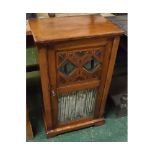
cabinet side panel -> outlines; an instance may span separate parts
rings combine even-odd
[[[44,117],[44,121],[46,129],[47,130],[51,129],[52,127],[52,121],[51,106],[50,101],[49,84],[48,68],[47,57],[47,53],[46,48],[40,47],[38,47],[38,51],[40,71],[41,79],[42,89],[43,97],[44,113],[43,111]]]
[[[96,104],[94,117],[97,118],[99,118],[100,107],[102,103],[102,99],[104,88],[105,83],[106,81],[106,77],[108,70],[109,60],[111,53],[113,42],[113,38],[110,40],[109,40],[105,47],[105,54],[102,61],[103,61],[103,65],[101,75],[101,79],[97,95],[97,102]]]
[[[99,117],[102,117],[104,112],[106,101],[109,90],[112,77],[114,67],[117,54],[118,47],[119,45],[120,37],[118,36],[114,38],[113,44],[111,52],[110,60],[109,63],[108,70],[105,83],[103,93],[102,91],[101,98],[101,103],[100,108]]]

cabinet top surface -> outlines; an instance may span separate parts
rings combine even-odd
[[[30,26],[35,42],[39,43],[44,42],[54,41],[71,39],[80,38],[87,38],[93,37],[102,36],[119,35],[124,33],[124,31],[120,29],[117,25],[115,25],[110,21],[106,19],[102,16],[98,15],[86,15],[88,16],[84,16],[64,17],[58,17],[54,18],[38,19],[30,20],[29,22]]]

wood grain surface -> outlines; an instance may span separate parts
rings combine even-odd
[[[116,25],[115,25],[110,21],[99,15],[87,15],[85,16],[63,17],[49,18],[42,19],[38,19],[30,20],[29,23],[35,42],[39,42],[38,43],[42,42],[55,41],[67,39],[72,39],[84,37],[82,38],[88,38],[96,36],[101,36],[118,35],[123,33],[123,31]]]

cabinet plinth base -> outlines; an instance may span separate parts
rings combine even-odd
[[[105,122],[104,118],[100,118],[98,119],[94,119],[90,121],[80,123],[72,125],[65,126],[63,127],[59,127],[55,129],[51,130],[48,130],[46,133],[46,134],[48,138],[56,136],[63,133],[71,131],[76,130],[87,127],[95,125],[93,126],[96,126],[103,125]]]

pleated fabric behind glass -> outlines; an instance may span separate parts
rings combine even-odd
[[[95,104],[96,100],[96,89],[85,89],[87,90],[82,90],[69,93],[67,93],[59,95],[58,100],[58,110],[59,108],[58,118],[59,122],[68,122],[74,120],[78,120],[78,119],[90,117],[94,115]]]

